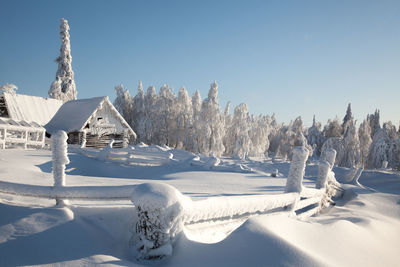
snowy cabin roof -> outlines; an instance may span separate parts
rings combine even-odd
[[[49,122],[54,115],[62,105],[64,103],[59,100],[48,98],[18,94],[14,94],[5,92],[3,94],[5,101],[9,117],[10,118],[16,121],[36,122],[40,125],[44,125]]]
[[[98,97],[87,99],[74,100],[64,103],[48,124],[45,125],[46,131],[51,134],[59,130],[63,130],[67,132],[82,131],[86,124],[90,121],[92,117],[96,116],[96,112],[101,109],[104,104],[109,105],[113,113],[128,130],[130,134],[136,138],[136,134],[129,125],[111,103],[106,95],[102,97]]]

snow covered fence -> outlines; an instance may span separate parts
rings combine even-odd
[[[139,240],[136,249],[140,250],[137,258],[142,259],[162,258],[172,254],[172,247],[176,238],[183,229],[183,225],[199,223],[207,221],[226,220],[261,214],[286,211],[302,218],[314,215],[327,205],[332,202],[331,198],[336,190],[331,188],[337,185],[330,181],[335,180],[330,163],[322,161],[319,176],[317,180],[316,189],[304,187],[302,183],[309,151],[303,147],[297,147],[293,152],[293,157],[287,182],[285,193],[276,195],[235,196],[227,197],[212,197],[198,201],[192,201],[188,198],[183,196],[179,191],[169,185],[154,183],[142,184],[135,188],[131,199],[136,208],[138,220],[135,230]]]

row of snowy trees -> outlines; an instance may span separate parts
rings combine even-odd
[[[292,151],[295,146],[305,146],[313,156],[317,157],[330,148],[334,148],[338,154],[336,161],[337,165],[346,167],[361,166],[368,168],[381,168],[382,162],[387,161],[389,166],[398,168],[400,160],[400,134],[390,122],[384,123],[381,129],[379,120],[379,110],[368,116],[357,129],[356,122],[353,117],[350,104],[342,123],[338,119],[330,120],[324,128],[314,118],[312,127],[305,128],[300,116],[287,125],[277,122],[274,115],[262,115],[256,116],[249,114],[247,105],[243,103],[237,106],[231,115],[229,101],[223,113],[218,103],[218,86],[216,82],[211,84],[207,98],[202,100],[198,90],[190,97],[186,89],[182,86],[177,97],[166,84],[161,87],[158,94],[152,85],[145,92],[140,81],[136,96],[131,96],[128,90],[121,85],[114,87],[117,95],[114,104],[136,133],[138,137],[136,141],[150,144],[167,145],[171,147],[187,150],[196,153],[219,156],[223,155],[244,158],[251,156],[262,156],[270,154],[282,158],[291,159]]]

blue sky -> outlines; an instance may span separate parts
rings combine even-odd
[[[252,114],[276,114],[277,119],[286,123],[300,115],[307,126],[311,124],[313,114],[323,123],[337,115],[342,119],[348,103],[352,103],[353,113],[358,121],[380,108],[382,120],[390,120],[398,126],[400,117],[400,1],[233,1],[20,1],[0,0],[0,84],[13,83],[19,87],[19,93],[46,96],[57,69],[54,59],[58,56],[60,46],[59,29],[60,17],[69,20],[73,63],[79,99],[107,94],[111,99],[115,99],[114,86],[122,82],[135,95],[139,79],[143,81],[145,89],[152,84],[158,89],[165,83],[171,86],[176,93],[183,84],[191,94],[200,89],[202,99],[206,97],[211,82],[215,80],[219,83],[220,103],[222,110],[229,99],[235,107],[242,102],[247,103]]]

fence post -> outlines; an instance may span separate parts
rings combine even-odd
[[[65,165],[69,163],[69,159],[67,153],[67,142],[68,137],[65,131],[59,131],[54,134],[51,137],[52,162],[52,169],[54,181],[54,188],[56,189],[62,187],[66,185]],[[56,206],[64,206],[67,204],[66,200],[56,198]]]
[[[337,152],[336,151],[335,149],[330,148],[325,151],[325,160],[330,164],[330,168],[331,170],[334,166],[335,161]]]
[[[131,200],[135,206],[138,217],[138,221],[136,225],[136,233],[138,240],[132,240],[139,252],[137,259],[159,259],[172,254],[172,246],[177,237],[183,230],[183,212],[184,202],[186,198],[176,189],[170,185],[158,183],[145,183],[137,186],[133,192]]]
[[[316,183],[316,189],[321,189],[326,187],[327,183],[328,173],[330,170],[330,164],[329,162],[325,160],[321,160],[319,163],[318,168],[318,175]]]
[[[301,146],[302,147],[295,147],[293,151],[292,161],[290,167],[289,174],[287,178],[286,188],[285,191],[289,193],[290,192],[295,192],[300,193],[302,190],[302,182],[304,174],[306,163],[308,157],[309,151],[305,147]]]

